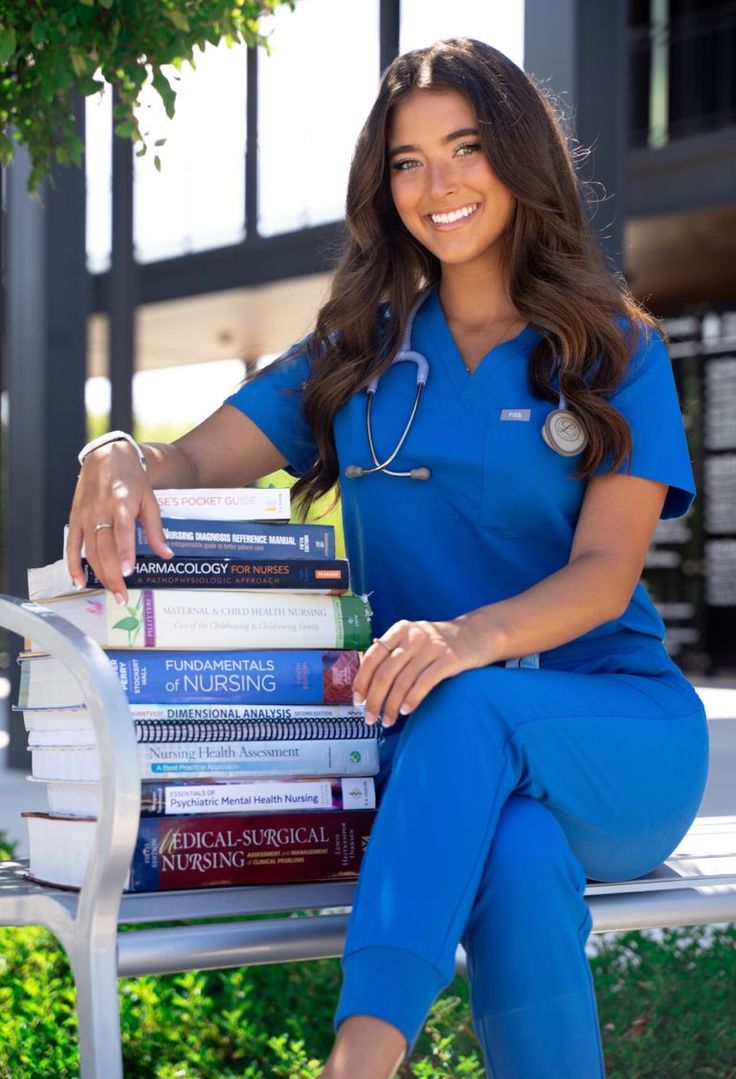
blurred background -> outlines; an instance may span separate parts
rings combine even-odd
[[[167,140],[140,158],[129,140],[112,135],[112,90],[80,104],[78,123],[86,144],[84,168],[56,168],[39,201],[27,195],[28,163],[21,152],[4,172],[0,309],[2,558],[3,591],[25,595],[25,569],[61,557],[62,534],[77,470],[76,454],[84,441],[109,428],[132,429],[140,440],[172,440],[205,417],[236,387],[250,366],[264,363],[309,330],[325,292],[343,229],[344,194],[353,144],[375,94],[380,72],[397,53],[452,35],[478,37],[494,45],[559,94],[577,141],[593,149],[581,168],[595,195],[594,225],[611,261],[667,329],[700,493],[689,518],[659,525],[647,562],[645,579],[668,627],[668,650],[690,675],[729,680],[736,667],[736,3],[714,0],[320,0],[297,0],[294,12],[282,7],[264,22],[271,50],[209,46],[195,66],[172,73],[177,91],[176,116],[169,121],[155,93],[144,90],[138,116],[149,143]],[[25,739],[11,733],[8,764],[26,767]]]

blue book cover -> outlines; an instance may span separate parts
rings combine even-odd
[[[162,517],[162,526],[168,543],[175,555],[187,555],[200,557],[250,555],[272,559],[335,559],[335,533],[332,525],[286,524],[268,524],[249,522],[182,519]],[[154,554],[139,520],[136,524],[136,553],[141,554]]]
[[[359,653],[352,650],[315,650],[176,651],[110,650],[107,655],[126,693],[131,704],[203,704],[207,703],[290,704],[352,704],[352,683],[359,667]]]

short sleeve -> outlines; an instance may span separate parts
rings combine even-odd
[[[621,384],[609,400],[619,410],[630,426],[632,437],[632,451],[630,463],[626,459],[618,471],[654,481],[668,484],[669,488],[661,515],[662,519],[678,517],[687,513],[695,494],[695,483],[671,361],[664,342],[658,333],[647,328],[640,331],[638,347],[632,358],[629,370]],[[605,464],[595,474],[607,472]]]
[[[307,472],[318,458],[318,451],[310,428],[303,415],[301,391],[310,373],[310,359],[305,338],[294,346],[226,399],[226,403],[232,405],[251,419],[289,462],[288,472],[298,477]]]

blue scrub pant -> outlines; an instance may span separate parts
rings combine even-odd
[[[604,1074],[594,989],[584,948],[592,921],[583,896],[586,877],[604,881],[642,876],[669,855],[691,823],[701,801],[707,773],[707,725],[700,700],[657,641],[629,651],[586,658],[569,669],[510,669],[494,666],[465,672],[441,683],[386,739],[394,759],[360,873],[343,959],[344,979],[335,1024],[356,1013],[378,1017],[399,1028],[411,1050],[433,1001],[453,977],[456,946],[461,940],[467,950],[473,1022],[485,1056],[487,1074],[495,1079],[596,1079]]]

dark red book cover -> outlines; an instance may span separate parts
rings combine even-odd
[[[374,810],[261,814],[142,818],[131,868],[129,891],[161,891],[204,887],[303,882],[356,877],[375,815]]]

